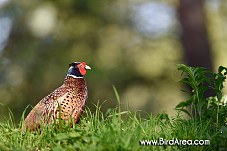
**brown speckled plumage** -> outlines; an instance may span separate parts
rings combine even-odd
[[[85,80],[83,76],[86,72],[82,75],[78,71],[77,73],[73,72],[70,69],[64,81],[63,85],[58,88],[47,96],[42,99],[32,110],[28,115],[25,120],[23,127],[23,128],[27,128],[31,130],[34,130],[40,127],[41,124],[50,124],[54,123],[54,121],[60,118],[64,120],[69,120],[73,118],[75,123],[78,122],[79,118],[83,111],[87,97],[88,97],[87,88],[87,86]],[[74,63],[76,64],[73,64],[74,69],[73,70],[77,70],[79,71],[76,65],[80,64],[78,63]],[[86,66],[87,68],[86,62],[83,68]]]

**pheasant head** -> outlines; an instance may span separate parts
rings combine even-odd
[[[76,78],[84,78],[82,77],[86,74],[86,70],[90,70],[91,69],[87,64],[86,66],[86,62],[74,62],[69,64],[69,68],[68,72],[66,76],[68,77],[69,76]]]

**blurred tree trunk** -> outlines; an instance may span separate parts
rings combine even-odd
[[[213,69],[211,57],[210,55],[211,49],[207,35],[207,33],[205,23],[205,16],[203,10],[203,5],[204,1],[202,0],[180,0],[180,2],[178,10],[179,18],[181,25],[182,29],[182,33],[181,37],[182,45],[184,50],[185,58],[184,58],[187,65],[192,66],[200,66],[205,67],[212,70]]]
[[[213,70],[212,60],[210,55],[211,51],[211,47],[210,46],[206,29],[205,20],[205,16],[203,10],[203,5],[204,1],[202,0],[180,0],[179,5],[178,12],[182,30],[181,40],[184,52],[184,58],[187,65],[192,66],[198,66],[207,68],[211,70]],[[213,95],[213,91],[208,91],[205,93],[205,97],[208,97]]]

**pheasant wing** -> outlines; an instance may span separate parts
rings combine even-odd
[[[31,130],[33,130],[40,127],[40,126],[42,122],[47,123],[52,123],[53,121],[53,116],[55,116],[56,106],[61,103],[64,99],[64,98],[69,92],[68,93],[68,89],[66,86],[62,85],[62,86],[58,88],[50,94],[42,99],[31,111],[28,115],[25,120],[25,127]]]

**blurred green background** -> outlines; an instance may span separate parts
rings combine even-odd
[[[181,63],[187,63],[191,65],[205,66],[214,70],[220,65],[226,66],[227,62],[227,41],[227,32],[226,28],[227,20],[227,1],[217,0],[191,0],[192,4],[177,0],[143,0],[139,1],[133,0],[116,1],[108,0],[60,0],[50,1],[33,0],[29,1],[25,0],[16,1],[10,0],[0,0],[0,115],[8,114],[8,108],[13,112],[16,119],[19,119],[26,106],[30,104],[33,106],[45,96],[62,84],[68,69],[68,64],[75,61],[84,61],[93,68],[87,73],[86,78],[89,91],[89,98],[86,106],[93,108],[95,103],[106,101],[103,105],[103,111],[116,106],[117,102],[114,94],[112,85],[115,85],[121,97],[121,102],[123,107],[134,111],[139,110],[150,113],[156,114],[163,111],[172,115],[175,113],[174,108],[177,104],[185,98],[180,90],[181,86],[178,82],[180,74],[177,70],[176,64]],[[200,43],[205,43],[204,51],[205,55],[202,54],[203,47],[197,50],[193,48],[194,54],[187,53],[187,46],[199,46]],[[207,61],[211,63],[203,64],[195,61]],[[191,16],[184,11],[189,8]],[[191,33],[195,33],[194,38],[189,36]],[[204,32],[199,32],[199,25]],[[204,34],[202,38],[198,37]],[[199,56],[205,56],[203,59]],[[189,7],[196,8],[194,10]]]

